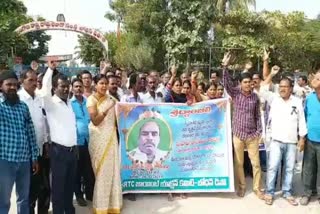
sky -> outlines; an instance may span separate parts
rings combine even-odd
[[[116,24],[111,22],[104,18],[105,13],[110,10],[108,3],[111,0],[22,0],[27,8],[28,10],[28,14],[34,16],[42,16],[48,21],[52,20],[55,21],[58,14],[62,12],[65,16],[67,22],[86,26],[96,28],[104,32],[116,30]],[[320,0],[256,0],[256,11],[268,10],[269,11],[279,10],[286,13],[293,11],[303,11],[308,18],[315,18],[320,12]],[[78,43],[77,40],[77,33],[72,32],[52,31],[46,32],[53,37],[49,43],[49,55],[66,54],[73,54]]]

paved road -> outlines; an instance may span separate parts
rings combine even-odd
[[[264,202],[256,198],[254,194],[249,190],[244,198],[237,198],[234,193],[221,193],[199,194],[190,194],[188,199],[182,200],[182,199],[172,202],[168,202],[166,194],[149,194],[139,195],[136,202],[132,202],[124,199],[124,206],[121,214],[199,214],[210,214],[217,212],[228,214],[256,213],[259,214],[320,214],[320,204],[315,199],[307,206],[302,206],[294,207],[288,204],[284,199],[280,198],[279,191],[277,195],[277,199],[272,206],[265,205]],[[300,174],[296,174],[294,184],[295,190],[299,196],[301,193],[301,187]],[[90,214],[90,208],[81,208],[76,205],[76,214]],[[13,193],[11,210],[10,214],[16,213],[15,198],[15,194]],[[247,178],[248,185],[252,183],[252,178]]]

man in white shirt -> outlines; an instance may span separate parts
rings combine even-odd
[[[305,76],[301,75],[300,77],[299,75],[297,82],[294,87],[294,89],[293,91],[295,95],[303,100],[312,92],[312,90],[308,85],[308,83],[307,76]]]
[[[298,141],[298,147],[301,152],[304,147],[305,137],[307,133],[304,111],[301,100],[292,95],[293,89],[293,81],[287,77],[283,77],[280,82],[279,87],[279,95],[268,91],[261,91],[260,95],[271,105],[269,117],[271,118],[271,136],[272,140],[270,144],[270,150],[268,164],[265,203],[272,206],[275,189],[276,174],[277,174],[282,158],[284,159],[284,173],[282,185],[282,192],[283,196],[292,206],[297,206],[298,204],[292,194],[292,181],[295,162],[295,157]],[[273,70],[274,76],[279,70]]]
[[[30,206],[30,212],[31,214],[35,213],[34,209],[38,200],[38,213],[47,213],[50,205],[50,197],[49,174],[49,170],[50,170],[47,150],[48,146],[43,146],[46,141],[45,119],[43,115],[43,101],[41,97],[36,93],[37,83],[37,75],[36,71],[32,70],[28,70],[23,72],[20,76],[20,80],[22,84],[22,88],[18,93],[20,100],[26,103],[29,109],[30,113],[35,129],[36,138],[40,153],[38,160],[40,170],[39,173],[32,175],[31,178],[30,196],[29,200]]]
[[[73,195],[75,184],[75,180],[78,154],[77,150],[76,119],[69,99],[68,99],[70,87],[70,82],[67,77],[59,73],[57,73],[53,78],[53,72],[56,68],[56,62],[49,62],[49,67],[43,78],[43,86],[41,91],[44,102],[44,106],[46,110],[52,144],[50,150],[50,158],[52,177],[52,194],[53,214],[60,214],[64,213],[69,214],[75,214],[75,210],[73,204]],[[52,95],[52,90],[53,88],[54,95]]]
[[[142,103],[146,104],[161,103],[164,101],[163,98],[163,94],[160,92],[156,92],[156,83],[157,85],[156,79],[152,76],[148,76],[146,80],[147,82],[147,93],[143,94],[139,94],[142,101]]]

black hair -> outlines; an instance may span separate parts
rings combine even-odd
[[[252,80],[252,76],[249,72],[245,72],[243,73],[239,76],[239,80],[241,83],[244,79],[248,79]]]
[[[262,76],[261,72],[258,72],[256,71],[252,73],[252,79],[254,75],[258,75],[259,79],[262,80],[263,80],[263,76]]]
[[[81,82],[79,83],[83,84],[83,81],[79,78],[74,78],[71,83],[72,88],[75,82]]]
[[[197,85],[200,86],[201,86],[204,91],[206,88],[206,84],[203,82],[201,82]]]
[[[82,76],[85,74],[89,74],[92,80],[92,75],[90,71],[86,70],[82,70],[84,71],[81,71],[77,77],[77,78],[82,79]]]
[[[218,86],[215,82],[212,82],[208,85],[207,90],[212,86],[214,86],[217,90],[217,86]]]
[[[109,80],[113,78],[116,79],[121,79],[119,76],[115,75],[110,75],[106,77],[108,78],[107,79],[109,83]]]
[[[224,90],[224,85],[220,83],[218,83],[217,85],[217,89],[220,85]]]
[[[59,79],[60,80],[65,81],[69,81],[69,79],[66,75],[59,73],[55,75],[54,76],[52,79],[52,84],[53,88],[57,88],[58,84]]]
[[[179,82],[182,87],[182,84],[183,86],[182,81],[180,78],[176,77],[173,82],[173,83],[172,87],[177,81]]]
[[[186,80],[182,82],[184,83],[181,85],[188,84],[190,88],[192,87],[191,82],[190,80]]]
[[[283,76],[282,78],[281,76],[280,83],[281,81],[285,81],[289,82],[290,87],[293,88],[294,86],[294,81],[288,76]]]
[[[219,76],[220,78],[220,71],[216,69],[212,69],[210,73],[210,79],[211,77],[211,76],[214,72],[218,78]]]
[[[31,69],[27,69],[29,70],[24,70],[20,75],[20,79],[22,83],[24,79],[25,80],[27,77],[28,72],[30,75],[32,73],[37,74],[37,72]]]
[[[104,78],[108,81],[108,77],[107,79],[106,75],[102,74],[97,74],[99,75],[94,76],[93,80],[96,85],[100,80]]]
[[[306,84],[308,81],[307,76],[303,75],[299,76],[299,78],[301,78]]]
[[[137,84],[139,77],[140,76],[136,73],[134,73],[130,75],[129,80],[129,89],[132,89],[134,86],[135,85]]]

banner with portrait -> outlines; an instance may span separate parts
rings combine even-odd
[[[230,107],[228,99],[219,99],[197,103],[191,106],[174,103],[149,104],[117,103],[117,120],[120,139],[121,165],[121,176],[123,193],[147,193],[176,192],[234,192],[232,147],[230,116]]]

